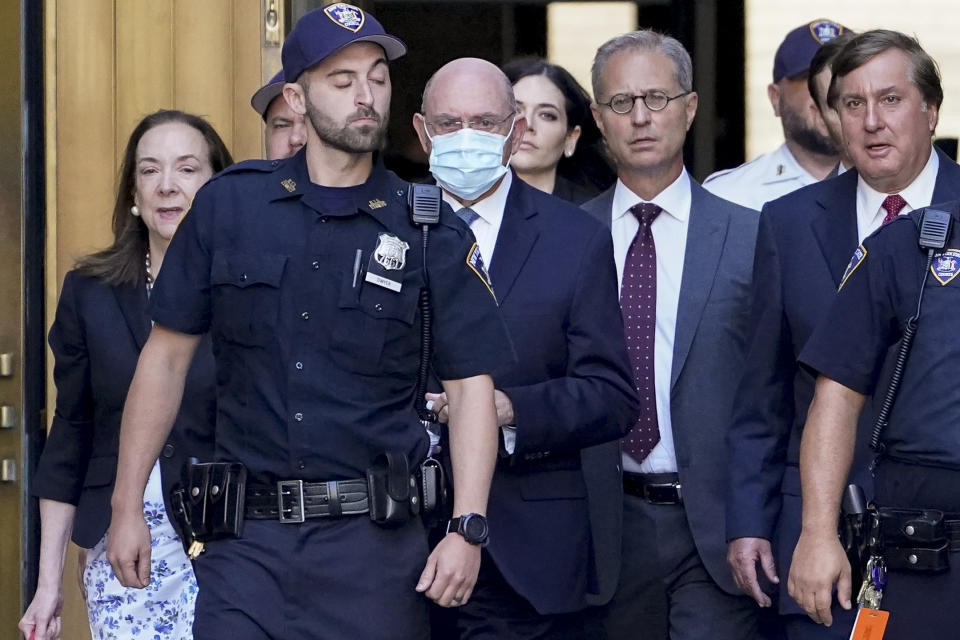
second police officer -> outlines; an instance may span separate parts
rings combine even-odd
[[[218,386],[216,460],[245,465],[246,515],[240,536],[209,542],[195,563],[200,591],[194,632],[201,638],[421,638],[428,634],[426,594],[443,607],[467,602],[479,567],[487,495],[498,443],[490,370],[514,357],[470,231],[446,208],[433,228],[425,265],[421,231],[408,220],[407,185],[376,163],[388,119],[391,90],[388,62],[405,54],[406,46],[358,8],[340,2],[306,14],[293,29],[283,48],[284,99],[310,122],[306,147],[286,162],[246,161],[219,175],[201,190],[170,248],[171,264],[157,283],[152,300],[155,326],[138,366],[125,412],[108,555],[123,583],[144,588],[149,580],[149,542],[139,503],[147,473],[179,404],[183,372],[202,333],[213,334]],[[450,447],[455,484],[453,529],[430,554],[422,525],[415,517],[389,528],[378,526],[364,512],[376,494],[367,495],[365,473],[386,451],[415,468],[427,455],[428,438],[414,410],[421,318],[417,296],[428,280],[433,293],[433,369],[443,381],[450,405]],[[391,495],[403,500],[409,476],[398,463],[385,481]],[[211,476],[206,490],[212,505],[222,488]]]
[[[890,611],[886,640],[942,637],[955,623],[955,607],[960,598],[960,571],[956,567],[960,545],[960,401],[954,375],[960,348],[956,333],[956,314],[960,291],[960,200],[912,212],[895,219],[866,240],[854,255],[841,288],[827,316],[802,351],[800,360],[820,375],[803,436],[800,465],[803,482],[803,530],[790,573],[790,592],[813,619],[828,625],[833,622],[830,609],[834,584],[839,603],[846,608],[858,604],[858,593],[851,593],[851,582],[857,583],[836,534],[841,492],[852,457],[857,419],[866,399],[874,393],[885,398],[888,387],[880,383],[884,371],[892,370],[908,325],[917,323],[914,338],[887,424],[876,433],[880,453],[873,469],[878,528],[870,532],[878,546],[871,551],[886,564],[872,575],[880,599],[865,598],[864,605]],[[937,209],[951,219],[948,232],[926,249],[920,233],[921,221]]]

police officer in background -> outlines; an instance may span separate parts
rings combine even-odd
[[[216,460],[245,465],[245,517],[240,535],[210,542],[194,562],[199,584],[195,637],[207,638],[424,638],[429,632],[426,595],[444,607],[469,601],[486,535],[484,513],[497,447],[496,413],[489,370],[514,356],[493,297],[470,253],[475,238],[447,208],[431,229],[429,250],[425,251],[421,231],[408,218],[407,185],[374,161],[387,125],[391,93],[388,61],[405,54],[406,46],[358,8],[340,2],[305,14],[293,29],[283,48],[284,100],[310,122],[306,147],[288,161],[249,161],[221,174],[200,191],[170,247],[168,266],[152,291],[154,328],[143,351],[126,404],[109,542],[111,565],[125,586],[148,585],[150,548],[139,497],[178,406],[186,367],[203,332],[212,333],[217,372]],[[456,490],[450,531],[429,554],[423,524],[403,509],[412,501],[404,461],[413,469],[427,457],[428,437],[414,410],[421,325],[418,297],[428,278],[433,295],[433,369],[442,381],[449,402],[450,448]],[[366,508],[389,495],[397,507],[389,529],[372,521]],[[386,493],[368,490],[364,475],[387,457]],[[212,501],[237,489],[211,481],[206,490]]]
[[[251,98],[251,106],[259,114],[265,123],[264,137],[267,160],[275,160],[290,157],[303,147],[306,141],[307,130],[304,115],[295,112],[282,96],[285,82],[282,69],[271,78],[269,82],[255,92]]]
[[[960,545],[960,400],[954,371],[960,354],[956,316],[960,294],[960,201],[928,207],[948,212],[952,224],[942,248],[931,251],[932,263],[918,236],[924,209],[896,219],[865,240],[850,263],[844,283],[825,319],[801,353],[801,361],[820,374],[802,442],[803,532],[796,549],[789,581],[790,591],[814,621],[832,624],[830,609],[834,584],[840,604],[849,609],[859,595],[851,592],[851,568],[837,538],[837,517],[843,485],[851,461],[857,418],[868,395],[886,395],[887,387],[878,384],[880,372],[901,350],[890,348],[903,338],[908,319],[916,314],[922,285],[923,298],[915,335],[887,426],[880,434],[882,449],[874,470],[875,502],[880,508],[880,551],[888,569],[879,606],[890,612],[886,640],[947,637],[956,625],[956,606],[960,599],[960,568],[956,567]],[[928,510],[923,513],[888,510]]]
[[[825,128],[807,86],[808,71],[811,60],[821,45],[844,33],[846,28],[832,20],[820,19],[796,28],[787,35],[775,54],[772,83],[768,87],[768,95],[776,116],[780,117],[785,141],[779,148],[738,167],[714,173],[702,183],[706,189],[723,198],[759,211],[764,204],[803,186],[816,182],[828,176],[837,165],[838,153]]]
[[[843,137],[839,114],[828,105],[827,96],[830,83],[832,79],[832,63],[843,47],[856,33],[846,30],[840,35],[824,43],[811,60],[807,81],[809,93],[822,119],[824,127],[839,155],[839,161],[835,169],[828,174],[825,179],[836,176],[853,167],[854,163],[846,149]]]

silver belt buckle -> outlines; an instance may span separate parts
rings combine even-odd
[[[305,509],[302,480],[277,481],[277,492],[279,521],[283,523],[302,523],[305,519]],[[296,500],[296,506],[285,507],[284,501],[287,496]]]

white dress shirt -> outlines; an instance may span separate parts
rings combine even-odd
[[[886,212],[881,206],[888,194],[879,192],[871,187],[859,175],[857,187],[857,216],[858,238],[860,243],[882,225]],[[907,203],[898,215],[905,215],[916,209],[931,205],[939,166],[939,159],[935,150],[932,147],[930,157],[921,172],[908,187],[898,193]]]
[[[488,272],[492,263],[496,243],[513,177],[512,171],[508,171],[498,187],[488,196],[468,207],[479,216],[470,226],[471,230],[474,234],[484,264]],[[504,440],[504,446],[507,453],[511,454],[515,451],[516,433],[516,427],[512,425],[506,425],[501,428]],[[451,207],[455,213],[466,207],[451,195],[447,191],[443,190],[442,197]]]
[[[476,238],[483,262],[488,271],[491,267],[496,243],[508,195],[513,179],[512,171],[508,171],[497,188],[488,196],[468,207],[480,217],[469,226]],[[444,190],[442,194],[443,200],[449,204],[455,213],[465,206]]]
[[[660,440],[645,460],[638,461],[623,453],[623,467],[625,471],[648,473],[676,472],[677,468],[671,418],[670,390],[675,332],[691,202],[690,179],[685,169],[675,181],[650,201],[659,206],[663,211],[653,222],[651,226],[656,252],[657,272],[656,331],[654,345],[654,369],[656,402]],[[618,179],[614,192],[611,227],[618,283],[622,282],[624,265],[629,248],[639,227],[639,221],[628,209],[644,201]]]

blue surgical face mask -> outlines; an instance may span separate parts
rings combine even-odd
[[[472,200],[489,190],[509,170],[503,163],[503,151],[512,134],[513,122],[507,136],[477,130],[466,127],[452,133],[431,137],[428,130],[427,135],[432,144],[429,159],[431,174],[442,188],[464,200]]]

